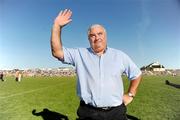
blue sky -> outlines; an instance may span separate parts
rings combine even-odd
[[[105,0],[107,1],[101,0],[0,0],[0,69],[12,69],[17,68],[21,69],[38,68],[57,68],[63,66],[60,62],[53,58],[51,54],[50,43],[51,29],[53,22],[59,11],[68,8],[72,10],[73,14],[71,23],[63,28],[62,37],[64,46],[69,47],[90,47],[87,38],[87,30],[90,25],[97,23],[101,24],[106,28],[108,37],[108,46],[119,49],[128,54],[139,67],[149,64],[157,60],[167,68],[180,69],[180,0]]]

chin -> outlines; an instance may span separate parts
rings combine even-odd
[[[98,53],[102,51],[104,51],[104,49],[102,48],[98,48],[93,50],[97,53]]]

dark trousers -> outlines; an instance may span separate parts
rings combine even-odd
[[[85,103],[80,103],[80,105],[77,111],[77,115],[79,116],[79,119],[76,120],[127,120],[126,113],[126,106],[123,104],[120,105],[120,106],[109,108],[111,109],[106,109],[106,110],[104,109],[92,107],[92,106],[84,104]]]
[[[18,81],[18,77],[16,77],[15,80]]]

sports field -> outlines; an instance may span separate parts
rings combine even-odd
[[[75,77],[24,77],[20,83],[16,82],[13,77],[7,77],[5,82],[0,82],[0,120],[55,120],[55,118],[62,118],[66,116],[71,120],[76,120],[76,110],[79,104],[75,89],[76,83]],[[132,104],[128,105],[128,114],[134,116],[143,120],[180,120],[180,89],[171,86],[165,85],[165,79],[176,84],[180,84],[180,77],[166,76],[144,76],[141,84],[139,88],[138,93],[135,98]],[[127,90],[128,81],[125,77],[124,79],[125,83],[125,87]],[[31,111],[36,110],[33,115]]]

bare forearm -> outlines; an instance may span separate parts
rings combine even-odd
[[[133,96],[135,96],[137,91],[137,89],[141,80],[141,74],[139,77],[131,81],[128,91],[128,93],[125,93],[123,96],[123,101],[125,105],[127,105],[131,103],[133,99]]]
[[[133,80],[131,80],[130,85],[128,91],[129,92],[133,94],[135,97],[137,90],[137,89],[141,80],[141,74],[139,77]]]
[[[62,47],[61,34],[61,27],[59,25],[55,24],[54,24],[52,28],[51,39],[51,45],[52,55],[57,58],[63,59],[63,51]]]
[[[58,16],[55,18],[53,28],[52,26],[51,41],[51,45],[52,55],[57,58],[61,60],[65,59],[64,58],[64,55],[62,46],[61,35],[61,31],[62,27],[63,27],[72,21],[71,17],[72,13],[71,10],[66,9],[64,10],[59,12]]]

